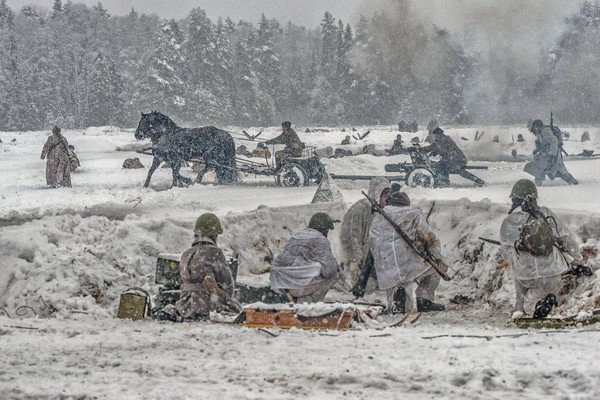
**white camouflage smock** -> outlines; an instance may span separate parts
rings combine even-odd
[[[364,198],[355,203],[344,216],[342,222],[340,230],[340,238],[342,249],[342,261],[346,264],[351,261],[362,263],[369,249],[369,230],[374,217],[371,208],[371,204],[368,199]],[[386,188],[390,188],[390,184],[388,180],[382,177],[377,177],[372,179],[369,183],[368,195],[378,202],[382,193]]]
[[[376,214],[373,220],[370,231],[372,254],[374,258],[379,288],[385,290],[395,287],[401,284],[413,282],[428,271],[432,267],[416,254],[382,215]],[[440,242],[426,221],[423,211],[418,208],[390,206],[384,206],[384,211],[395,223],[399,225],[406,234],[417,244],[426,247],[434,259],[442,260]]]
[[[524,225],[529,217],[529,213],[520,210],[508,215],[504,220],[501,226],[500,235],[500,239],[502,246],[502,254],[504,258],[512,267],[515,278],[521,280],[525,280],[556,276],[559,275],[568,269],[568,265],[558,249],[555,247],[550,255],[546,256],[535,256],[523,251],[517,252],[513,244],[519,239],[521,227]],[[581,256],[578,245],[571,231],[546,207],[540,207],[540,211],[546,216],[551,216],[555,218],[558,226],[558,234],[562,240],[565,251],[576,260],[580,260]]]
[[[339,265],[332,253],[329,240],[317,230],[311,228],[307,228],[294,234],[283,249],[282,253],[277,256],[272,265],[270,273],[271,289],[275,290],[286,289],[303,289],[313,287],[317,288],[324,282],[339,276]]]

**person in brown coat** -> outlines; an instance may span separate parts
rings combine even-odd
[[[42,160],[47,157],[46,172],[46,179],[47,185],[55,188],[60,187],[71,187],[70,168],[70,162],[68,152],[68,143],[65,137],[62,135],[59,127],[55,126],[52,130],[52,135],[47,140],[43,148],[41,155]]]
[[[449,173],[456,173],[462,176],[461,172],[467,164],[467,159],[464,153],[450,137],[444,134],[444,130],[436,126],[431,135],[431,145],[421,148],[422,152],[426,153],[430,156],[438,156],[442,159],[435,164],[436,173],[438,174],[439,186],[446,186],[450,184],[449,177]]]
[[[305,144],[300,139],[295,131],[291,127],[291,121],[284,121],[282,124],[282,133],[278,136],[264,142],[266,145],[273,144],[285,144],[285,149],[274,152],[277,164],[280,165],[280,158],[293,157],[301,157]]]
[[[233,297],[234,289],[234,283],[223,252],[217,245],[217,238],[223,231],[218,217],[211,213],[205,213],[200,216],[196,222],[194,231],[195,237],[191,247],[182,254],[180,265],[181,297],[175,304],[176,310],[184,320],[207,320],[211,311],[227,311],[242,312],[242,305]]]

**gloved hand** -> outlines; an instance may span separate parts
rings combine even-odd
[[[434,261],[436,262],[436,263],[439,267],[442,272],[447,273],[449,267],[443,260],[439,259]]]

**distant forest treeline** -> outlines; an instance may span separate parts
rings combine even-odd
[[[0,130],[23,130],[46,129],[55,124],[69,128],[104,125],[135,126],[141,111],[159,110],[183,125],[209,125],[271,126],[288,119],[298,124],[332,125],[339,124],[394,124],[401,120],[425,123],[433,117],[443,124],[485,122],[510,123],[523,121],[552,109],[562,122],[600,123],[600,4],[583,2],[579,13],[566,18],[566,28],[551,49],[531,49],[531,56],[539,59],[541,72],[535,76],[511,75],[509,67],[503,69],[506,83],[491,96],[480,89],[490,66],[475,54],[468,54],[448,32],[412,19],[407,1],[397,0],[394,11],[361,18],[353,27],[326,12],[319,28],[309,29],[289,23],[283,26],[276,20],[264,16],[256,23],[221,18],[211,22],[203,9],[195,8],[182,20],[161,20],[158,16],[140,14],[133,10],[126,16],[110,16],[101,3],[91,8],[83,4],[56,0],[51,11],[29,5],[16,12],[7,7],[6,0],[0,0]],[[494,114],[482,111],[494,107]]]

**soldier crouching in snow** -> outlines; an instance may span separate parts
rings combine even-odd
[[[373,209],[368,199],[364,198],[352,205],[343,218],[340,230],[340,238],[342,254],[342,261],[344,268],[342,272],[346,286],[352,287],[357,283],[361,271],[361,267],[366,258],[370,245],[369,236],[369,232],[373,218]],[[375,177],[369,181],[368,195],[376,201],[383,207],[386,203],[390,188],[390,183],[385,177]]]
[[[42,160],[47,157],[46,172],[46,181],[48,185],[54,188],[63,187],[71,187],[70,168],[70,162],[68,152],[68,143],[65,137],[62,135],[59,127],[55,126],[52,130],[52,135],[47,140],[43,148],[41,155]]]
[[[568,270],[569,266],[562,252],[567,253],[576,261],[580,261],[581,257],[577,243],[569,229],[557,219],[549,209],[537,205],[538,193],[535,184],[527,179],[521,179],[515,183],[511,192],[512,206],[508,216],[503,221],[500,232],[500,239],[503,257],[506,263],[511,266],[514,276],[516,291],[516,309],[513,315],[513,319],[521,318],[525,313],[525,299],[535,302],[533,318],[545,318],[557,302],[556,298],[561,286],[561,274]],[[517,207],[521,210],[513,212]]]
[[[296,303],[309,303],[322,301],[329,290],[339,278],[339,266],[332,253],[329,241],[327,237],[329,230],[334,229],[333,222],[328,214],[320,212],[313,215],[307,228],[296,233],[292,236],[282,251],[273,262],[270,273],[271,289],[278,293],[289,295]]]
[[[168,305],[161,312],[160,319],[167,319],[175,321],[188,320],[207,320],[211,311],[225,311],[242,312],[242,305],[233,297],[234,289],[234,283],[223,252],[217,245],[217,236],[223,232],[219,218],[211,213],[205,213],[200,216],[196,222],[194,231],[195,237],[191,248],[185,251],[182,255],[180,265],[181,297],[174,306]]]
[[[441,160],[435,164],[436,173],[439,177],[439,186],[448,186],[450,182],[449,179],[449,174],[453,172],[459,173],[467,164],[467,159],[465,155],[451,138],[443,133],[445,132],[441,128],[437,127],[432,132],[431,136],[432,140],[432,144],[428,146],[421,148],[422,152],[427,153],[431,156],[440,156]]]
[[[412,284],[417,282],[416,297],[416,307],[418,312],[440,311],[444,310],[445,306],[433,302],[435,293],[440,281],[440,275],[421,257],[416,254],[385,218],[381,214],[377,214],[373,219],[370,230],[371,244],[371,251],[374,261],[379,288],[386,291],[388,300],[388,306],[393,314],[405,313],[413,309],[412,292]],[[428,251],[436,262],[444,271],[448,269],[442,259],[440,242],[428,224],[422,210],[415,207],[410,207],[410,201],[407,195],[399,191],[401,185],[393,184],[384,211],[413,241],[417,246]]]

